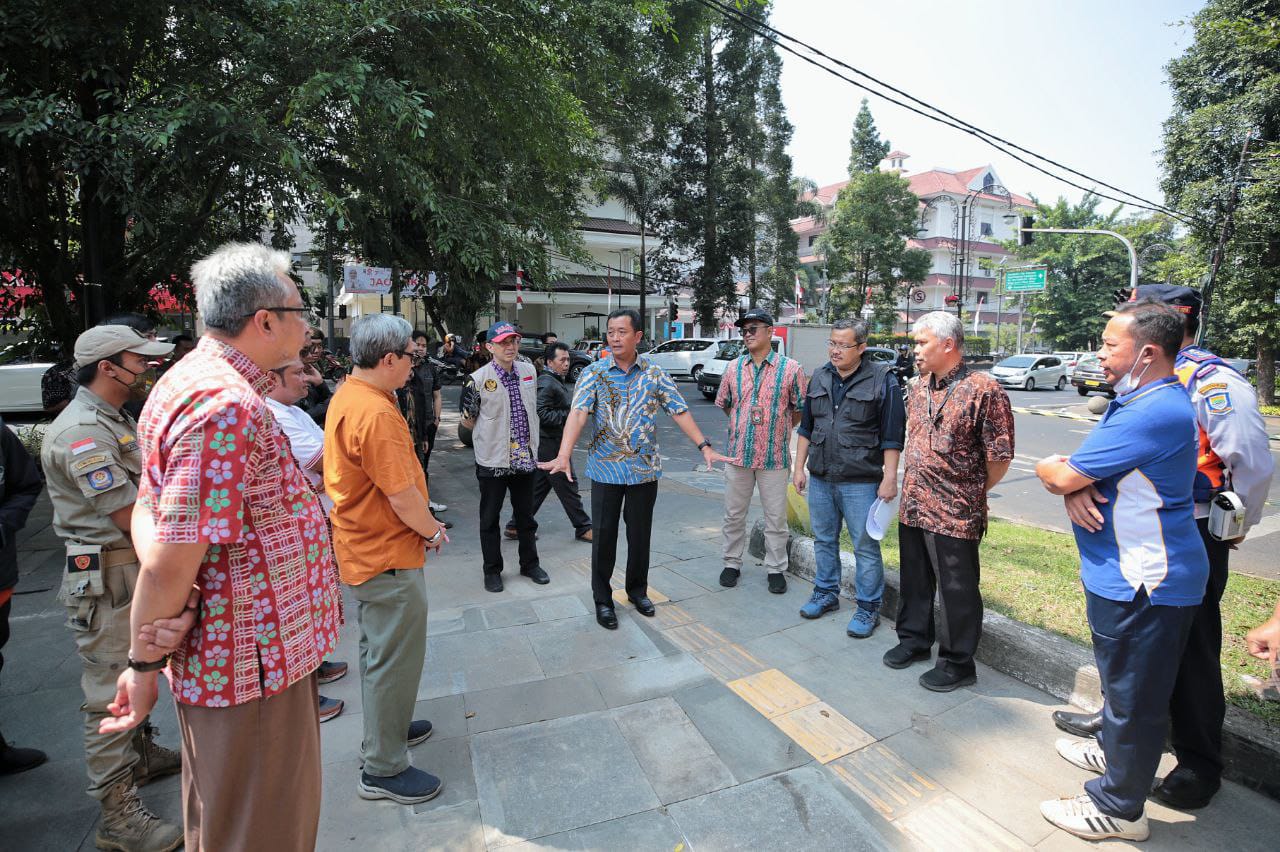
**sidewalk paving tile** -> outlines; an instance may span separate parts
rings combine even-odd
[[[707,589],[683,576],[665,565],[651,565],[648,578],[650,588],[659,590],[672,601],[681,601],[708,594]]]
[[[761,672],[774,666],[761,660],[740,644],[727,644],[696,654],[697,660],[713,675],[722,682],[737,680]]]
[[[360,759],[364,720],[359,701],[346,705],[342,714],[322,724],[322,762],[326,764]],[[433,728],[430,743],[466,736],[468,732],[464,715],[462,695],[452,695],[434,699],[419,701],[415,704],[414,718],[431,720]]]
[[[613,716],[659,798],[665,804],[685,800],[733,785],[736,780],[676,702],[668,696],[613,710]]]
[[[791,739],[736,694],[720,683],[711,683],[678,692],[672,695],[739,783],[786,770],[811,762],[811,757]]]
[[[935,850],[1023,850],[1031,847],[955,795],[946,794],[902,817],[896,824],[924,848]],[[1046,822],[1046,827],[1053,828]]]
[[[544,674],[523,627],[440,636],[427,642],[427,656],[418,697],[424,699],[492,688],[542,679]]]
[[[596,713],[478,734],[470,738],[486,841],[491,848],[537,838],[652,809],[661,804],[616,724],[607,714]]]
[[[534,623],[540,620],[530,600],[499,604],[483,607],[481,611],[486,629],[497,629]]]
[[[666,629],[662,632],[666,639],[684,651],[695,653],[709,650],[729,643],[729,639],[722,634],[698,622],[691,623]]]
[[[606,709],[605,703],[591,678],[585,674],[580,673],[465,694],[466,724],[471,734]]]
[[[484,836],[478,803],[471,801],[438,809],[426,814],[415,814],[411,807],[385,800],[366,800],[359,798],[356,789],[355,764],[326,766],[317,848],[318,852],[345,852],[352,849],[375,849],[379,852],[417,852],[423,850],[446,852],[485,852]]]
[[[545,622],[583,616],[590,614],[588,609],[579,597],[572,595],[559,595],[554,597],[533,599],[530,603],[539,620]]]
[[[599,850],[662,850],[669,852],[689,845],[670,816],[658,809],[640,813],[505,847],[506,852],[551,852],[556,849],[565,852],[595,852]]]
[[[690,655],[681,653],[630,662],[589,672],[606,705],[612,708],[645,701],[710,682],[712,678],[706,669]]]
[[[675,602],[655,607],[656,611],[652,621],[653,626],[659,630],[663,630],[691,623],[697,620],[685,609]]]
[[[442,779],[444,786],[440,794],[434,799],[411,806],[414,813],[421,814],[464,803],[478,801],[477,789],[474,776],[469,738],[461,737],[437,741],[433,737],[409,750],[413,765]]]
[[[830,762],[827,767],[847,789],[874,808],[887,819],[894,820],[918,806],[944,793],[942,784],[904,761],[883,743],[876,743]]]
[[[725,684],[766,718],[771,719],[805,706],[817,703],[819,699],[813,694],[777,669],[771,669]]]
[[[725,590],[719,594],[701,596],[684,602],[685,609],[700,621],[736,642],[743,642],[794,627],[803,622],[798,610],[807,599],[809,591],[793,584],[785,595],[768,594],[762,582],[759,588],[746,588],[742,586]]]
[[[662,567],[708,591],[722,592],[726,589],[719,584],[719,576],[724,567],[722,556],[718,553],[694,555],[692,545],[690,550],[684,550],[684,543],[681,544],[682,560],[668,563]]]
[[[429,608],[427,634],[430,637],[466,631],[465,615],[465,609],[460,607],[453,607],[440,610]]]
[[[808,766],[753,781],[669,806],[668,810],[694,849],[880,850],[893,843],[887,835],[895,830],[886,823],[875,825],[865,817],[837,790],[819,767]]]
[[[772,718],[773,723],[786,733],[819,762],[825,764],[874,742],[874,738],[824,702],[819,702]]]
[[[661,652],[630,618],[619,612],[619,628],[607,632],[596,623],[594,616],[567,619],[530,626],[523,629],[536,657],[547,677],[551,677],[608,667],[636,659],[646,659],[661,656]]]

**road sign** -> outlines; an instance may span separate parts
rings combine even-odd
[[[1024,292],[1043,291],[1047,287],[1046,267],[1028,269],[1010,270],[1005,273],[1005,292]]]

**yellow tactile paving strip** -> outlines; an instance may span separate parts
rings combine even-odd
[[[771,719],[773,723],[822,764],[826,764],[875,742],[875,738],[849,720],[825,702],[820,701]]]
[[[667,605],[656,607],[656,614],[651,621],[659,630],[666,630],[674,627],[692,623],[696,621],[693,615],[674,602]]]
[[[953,794],[947,793],[901,817],[894,824],[923,848],[934,850],[1023,850],[1027,848],[1017,837]]]
[[[762,671],[770,667],[737,644],[728,644],[697,654],[696,659],[714,676],[722,682],[737,680]]]
[[[940,785],[901,760],[897,755],[882,745],[876,744],[839,758],[828,764],[841,782],[890,820],[941,791]]]
[[[764,716],[770,719],[818,702],[818,698],[777,669],[769,669],[762,672],[729,682],[726,685]]]
[[[612,597],[613,601],[618,605],[629,606],[631,605],[625,591],[615,585]],[[656,604],[669,603],[669,598],[651,587],[648,590],[648,595],[651,601]]]
[[[729,644],[729,640],[717,631],[700,623],[695,622],[667,629],[663,635],[673,643],[687,652],[694,653],[705,651],[724,645]]]

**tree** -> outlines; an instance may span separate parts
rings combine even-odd
[[[916,234],[919,202],[908,181],[893,173],[876,171],[853,175],[837,197],[829,228],[818,241],[820,251],[826,256],[827,276],[830,282],[831,315],[844,314],[858,317],[870,296],[876,306],[896,306],[901,294],[901,285],[921,283],[927,275],[931,260],[928,251],[907,248],[907,240]]]
[[[1218,266],[1214,291],[1208,294],[1207,341],[1225,351],[1255,355],[1258,365],[1258,393],[1264,404],[1275,403],[1274,364],[1280,319],[1275,270],[1280,267],[1280,170],[1276,164],[1280,154],[1280,3],[1275,0],[1211,0],[1193,19],[1194,43],[1167,67],[1174,108],[1165,125],[1162,187],[1171,205],[1196,218],[1189,228],[1189,239],[1207,267]]]
[[[854,175],[877,171],[880,163],[890,151],[890,144],[888,140],[881,141],[878,130],[868,106],[868,100],[863,98],[854,122],[850,145],[851,149],[849,164],[849,175]]]

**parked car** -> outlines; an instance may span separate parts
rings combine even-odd
[[[545,350],[545,346],[542,342],[542,333],[528,332],[522,331],[519,347],[520,354],[531,361],[539,364]],[[570,352],[570,368],[567,376],[569,381],[575,382],[583,369],[591,363],[594,358],[592,354],[573,348]]]
[[[1069,371],[1075,367],[1083,358],[1089,357],[1092,353],[1075,351],[1056,351],[1051,354],[1060,358]]]
[[[1040,388],[1052,387],[1058,390],[1064,389],[1069,381],[1067,369],[1060,358],[1054,355],[1043,355],[1023,354],[1009,357],[999,362],[992,369],[991,374],[1002,386],[1019,388],[1030,391]]]
[[[740,356],[744,351],[742,338],[737,338],[720,342],[718,350],[712,359],[705,364],[697,379],[698,389],[707,400],[715,400],[724,373],[729,363]],[[785,343],[781,337],[775,336],[771,340],[773,351],[785,353]]]
[[[715,357],[722,341],[705,338],[688,338],[667,341],[656,346],[646,354],[646,358],[652,363],[662,368],[674,377],[691,377],[696,381],[704,366]]]
[[[1100,362],[1096,356],[1083,358],[1071,373],[1070,382],[1081,396],[1086,396],[1093,392],[1105,393],[1109,398],[1114,398],[1116,394],[1100,366]]]
[[[0,366],[0,413],[39,413],[44,412],[41,389],[41,381],[44,374],[53,364],[47,363],[14,363]]]
[[[592,359],[596,359],[601,356],[602,351],[607,351],[604,341],[596,339],[583,339],[576,340],[572,349],[582,352]]]

